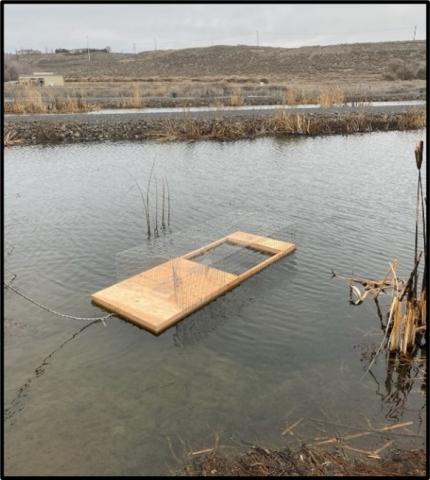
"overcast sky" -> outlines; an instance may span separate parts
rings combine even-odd
[[[113,51],[128,52],[147,50],[242,44],[253,45],[293,47],[305,45],[323,45],[339,43],[398,40],[412,40],[416,24],[416,39],[425,39],[425,5],[394,4],[390,5],[273,5],[267,4],[199,5],[193,4],[159,5],[87,5],[63,5],[59,4],[37,5],[14,4],[5,6],[5,50],[9,52],[22,48],[32,48],[44,51],[59,48],[81,48],[86,46],[87,35],[90,47],[99,48],[110,46]]]

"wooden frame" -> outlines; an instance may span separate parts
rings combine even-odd
[[[156,334],[160,333],[224,293],[232,289],[245,280],[275,262],[296,250],[295,244],[238,231],[177,258],[170,260],[137,275],[131,277],[93,294],[91,298],[92,302]],[[225,243],[240,246],[270,254],[268,258],[242,273],[238,275],[204,265],[191,260],[216,248]]]

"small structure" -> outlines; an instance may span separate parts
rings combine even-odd
[[[246,279],[293,252],[296,247],[291,243],[238,231],[182,256],[173,259],[93,294],[91,298],[92,302],[154,333],[158,334],[185,317],[236,286]],[[196,261],[197,258],[225,243],[265,253],[267,258],[238,275],[205,265]]]
[[[64,80],[62,75],[57,75],[52,72],[35,72],[29,76],[29,74],[19,75],[18,83],[26,85],[47,86],[64,86]]]

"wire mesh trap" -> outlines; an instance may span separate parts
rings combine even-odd
[[[293,252],[296,248],[294,243],[249,232],[238,230],[191,251],[160,263],[93,294],[91,298],[94,303],[156,334],[160,333],[219,296],[232,289],[251,276]],[[139,253],[138,248],[133,253]],[[227,228],[232,228],[231,223]]]

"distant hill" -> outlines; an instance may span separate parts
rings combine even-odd
[[[18,61],[37,71],[51,71],[65,75],[66,79],[92,78],[99,79],[110,77],[121,78],[130,78],[181,77],[188,78],[241,76],[245,77],[254,76],[311,81],[328,81],[338,78],[355,81],[376,79],[381,80],[393,61],[418,68],[425,66],[426,48],[425,41],[409,41],[407,42],[395,42],[348,44],[329,46],[318,46],[295,48],[283,48],[240,46],[217,46],[176,50],[167,50],[144,52],[138,54],[98,53],[92,54],[90,63],[86,54],[79,55],[55,54],[38,54],[19,56]]]

